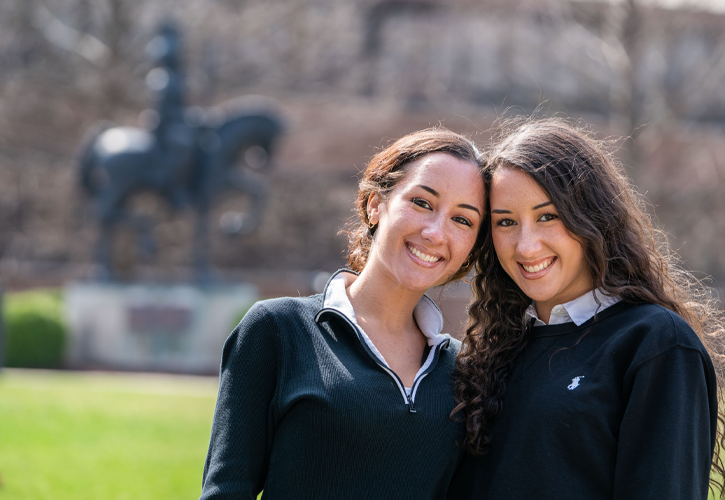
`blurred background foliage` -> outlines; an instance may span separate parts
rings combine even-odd
[[[673,236],[671,242],[691,268],[725,281],[725,228],[723,186],[725,175],[725,7],[719,0],[445,0],[148,0],[4,0],[0,8],[0,279],[9,289],[60,285],[68,280],[93,276],[93,248],[98,235],[91,204],[77,188],[75,155],[85,131],[101,120],[132,126],[144,125],[142,111],[152,105],[143,80],[151,67],[145,48],[160,23],[171,16],[182,29],[189,106],[231,106],[229,99],[252,93],[275,98],[289,125],[273,169],[268,175],[272,193],[263,226],[249,237],[229,236],[214,230],[210,241],[212,262],[225,279],[257,282],[265,295],[310,293],[313,271],[332,271],[343,264],[344,237],[336,234],[351,212],[358,171],[378,147],[412,130],[438,124],[470,134],[484,147],[491,124],[511,105],[513,113],[530,113],[543,103],[544,113],[560,113],[589,122],[602,138],[620,138],[618,154],[652,203],[660,222]],[[132,233],[120,231],[115,240],[118,267],[125,278],[175,282],[190,278],[193,213],[174,212],[152,193],[141,193],[128,202],[134,212],[152,215],[159,252],[151,257],[138,253]],[[222,213],[246,203],[236,194],[220,196],[213,210],[215,228]]]
[[[63,317],[61,297],[59,290],[38,290],[9,294],[3,297],[2,317],[4,318],[5,336],[5,366],[12,367],[41,368],[61,368],[67,337],[66,326]]]

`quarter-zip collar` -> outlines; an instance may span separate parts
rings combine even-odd
[[[414,317],[429,346],[435,346],[444,341],[450,339],[449,335],[440,333],[444,324],[442,314],[438,306],[425,294],[416,305],[413,312]],[[346,269],[341,269],[330,278],[323,294],[323,310],[334,310],[348,318],[361,330],[356,320],[355,313],[346,291],[347,281],[345,275],[358,275],[353,271]]]
[[[373,358],[396,382],[406,403],[410,405],[410,411],[415,412],[413,404],[419,383],[433,368],[439,356],[441,349],[447,349],[450,342],[450,336],[441,332],[443,325],[443,317],[439,309],[427,295],[423,296],[415,307],[413,313],[416,323],[427,340],[428,345],[432,347],[428,356],[416,375],[413,384],[408,393],[397,375],[392,371],[384,358],[364,331],[357,322],[353,308],[346,291],[347,280],[345,274],[358,274],[348,269],[341,269],[331,276],[324,290],[322,307],[315,317],[316,322],[322,321],[325,315],[329,313],[343,317],[355,331],[368,352]]]

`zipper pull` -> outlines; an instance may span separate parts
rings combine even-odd
[[[413,402],[412,397],[410,394],[406,394],[409,405],[409,409],[410,413],[416,413],[416,410]]]

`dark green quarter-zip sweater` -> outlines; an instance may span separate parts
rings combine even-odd
[[[443,499],[460,456],[456,442],[462,441],[463,424],[448,420],[454,404],[451,377],[460,343],[449,338],[431,347],[431,364],[416,379],[411,397],[406,396],[399,379],[372,354],[355,324],[342,313],[323,306],[324,294],[310,297],[273,299],[256,303],[229,337],[223,349],[219,394],[204,472],[201,500],[254,499],[262,489],[264,499],[366,500],[381,499]]]

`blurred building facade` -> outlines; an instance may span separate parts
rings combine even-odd
[[[312,292],[311,277],[317,270],[332,271],[344,264],[345,237],[337,233],[352,213],[357,173],[380,146],[410,131],[439,124],[469,134],[484,147],[492,124],[503,111],[529,113],[542,106],[546,113],[560,113],[589,122],[601,137],[627,137],[618,153],[652,203],[661,225],[673,235],[671,242],[692,269],[712,275],[722,287],[725,283],[725,255],[717,249],[725,244],[725,85],[725,11],[715,3],[666,9],[655,1],[453,0],[152,0],[4,0],[0,6],[0,279],[8,288],[58,284],[91,276],[97,228],[89,202],[77,187],[76,150],[85,130],[100,120],[136,126],[142,111],[152,105],[143,83],[150,66],[144,50],[159,22],[171,15],[182,27],[190,105],[211,106],[241,95],[262,94],[276,99],[289,124],[271,175],[271,201],[261,228],[249,237],[229,237],[215,230],[211,242],[212,263],[228,278],[257,280],[266,294]],[[154,214],[159,255],[150,259],[136,254],[132,233],[117,235],[118,264],[130,279],[181,280],[190,278],[193,213],[174,213],[150,192],[129,201],[136,211]],[[222,195],[214,208],[214,217],[244,205],[244,198]]]

